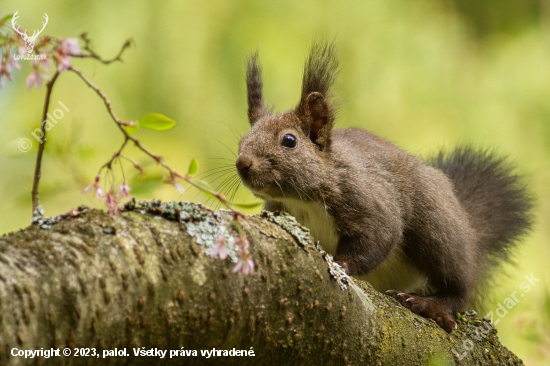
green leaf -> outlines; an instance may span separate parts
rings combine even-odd
[[[130,134],[132,134],[138,131],[140,126],[137,122],[134,126],[124,126],[124,129]]]
[[[208,190],[213,191],[212,187],[206,182],[201,180],[193,180],[193,184],[194,183],[200,188],[202,188]],[[206,191],[205,193],[207,193]]]
[[[176,123],[177,122],[161,114],[157,113],[150,113],[142,117],[137,123],[142,127],[157,131],[163,131],[168,130],[175,126]]]
[[[212,188],[207,182],[200,180],[192,180],[192,182],[196,184],[199,187],[195,187],[198,189],[204,194],[209,197],[217,200],[217,197],[216,197],[209,192],[214,190]]]
[[[198,169],[198,163],[196,159],[194,158],[193,158],[190,163],[188,170],[188,174],[191,175],[196,173]]]
[[[232,206],[237,207],[243,209],[253,209],[261,206],[265,203],[261,201],[256,201],[258,202],[244,203],[231,203]]]
[[[13,18],[13,13],[12,15],[8,15],[1,19],[0,22],[0,26],[1,26],[5,23],[9,21]]]

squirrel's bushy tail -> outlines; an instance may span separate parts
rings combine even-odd
[[[479,236],[479,249],[483,254],[487,254],[491,257],[497,257],[507,259],[509,251],[522,236],[529,231],[532,224],[532,200],[522,181],[522,177],[514,173],[512,167],[501,157],[487,150],[479,150],[469,147],[460,147],[449,153],[441,153],[431,160],[432,165],[441,170],[453,181],[456,194],[471,218],[472,224]]]

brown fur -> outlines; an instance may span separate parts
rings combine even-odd
[[[313,236],[330,251],[350,275],[364,276],[381,290],[397,289],[388,293],[416,313],[435,320],[449,333],[456,324],[449,314],[462,309],[470,298],[476,283],[486,271],[486,257],[511,243],[529,228],[529,200],[522,187],[500,160],[469,150],[455,159],[440,157],[431,165],[373,134],[357,128],[333,130],[334,114],[329,91],[338,68],[332,45],[315,44],[306,62],[301,100],[294,110],[272,115],[265,106],[262,98],[260,69],[256,54],[249,60],[247,77],[250,131],[241,141],[236,165],[242,181],[257,196],[266,200],[265,210],[285,210],[296,216],[300,222],[311,228]],[[392,278],[408,279],[413,274],[425,277],[425,287],[411,284],[411,288],[391,288],[395,286],[410,286]],[[281,146],[284,135],[293,135],[297,142],[296,148]],[[495,207],[503,211],[493,216],[493,221],[486,221],[480,214],[486,215]],[[470,157],[470,165],[465,170],[455,163],[465,157]],[[472,197],[488,195],[483,203],[470,202]],[[515,202],[502,201],[511,192],[517,197]],[[398,276],[393,272],[411,268],[415,271]],[[490,162],[500,169],[486,170]],[[400,291],[421,292],[424,297]],[[514,226],[515,230],[504,231],[503,226]],[[490,192],[483,188],[485,183],[492,187]],[[497,203],[490,203],[490,197],[497,198]],[[502,173],[496,180],[495,171]]]

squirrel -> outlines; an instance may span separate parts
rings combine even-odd
[[[248,57],[246,77],[250,131],[240,140],[236,164],[237,172],[244,185],[265,202],[265,211],[285,211],[296,217],[297,221],[309,229],[313,238],[344,268],[347,274],[367,280],[376,289],[387,293],[415,313],[437,322],[449,334],[457,325],[452,314],[462,311],[475,294],[477,288],[494,265],[509,258],[510,250],[530,228],[532,200],[519,176],[505,160],[490,151],[463,146],[426,160],[413,156],[374,134],[358,128],[333,129],[335,114],[331,91],[338,69],[334,42],[314,42],[305,63],[300,101],[294,109],[275,114],[263,101],[263,80],[257,52]]]

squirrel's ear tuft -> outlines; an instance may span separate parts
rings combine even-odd
[[[262,90],[263,86],[261,69],[258,58],[258,53],[257,51],[249,57],[247,62],[246,83],[247,87],[248,109],[248,116],[250,124],[253,125],[258,120],[265,115],[268,114],[263,101],[263,94]]]
[[[326,97],[329,97],[336,77],[338,73],[338,61],[335,52],[335,46],[334,42],[317,41],[313,43],[304,68],[302,91],[301,97],[302,101],[312,92],[318,92],[322,94]]]
[[[338,72],[338,64],[334,49],[334,43],[318,42],[313,44],[305,65],[304,71],[301,100],[295,112],[302,123],[304,132],[311,137],[310,138],[321,150],[325,150],[329,143],[330,135],[334,121],[334,111],[329,100],[330,93],[336,76]]]

